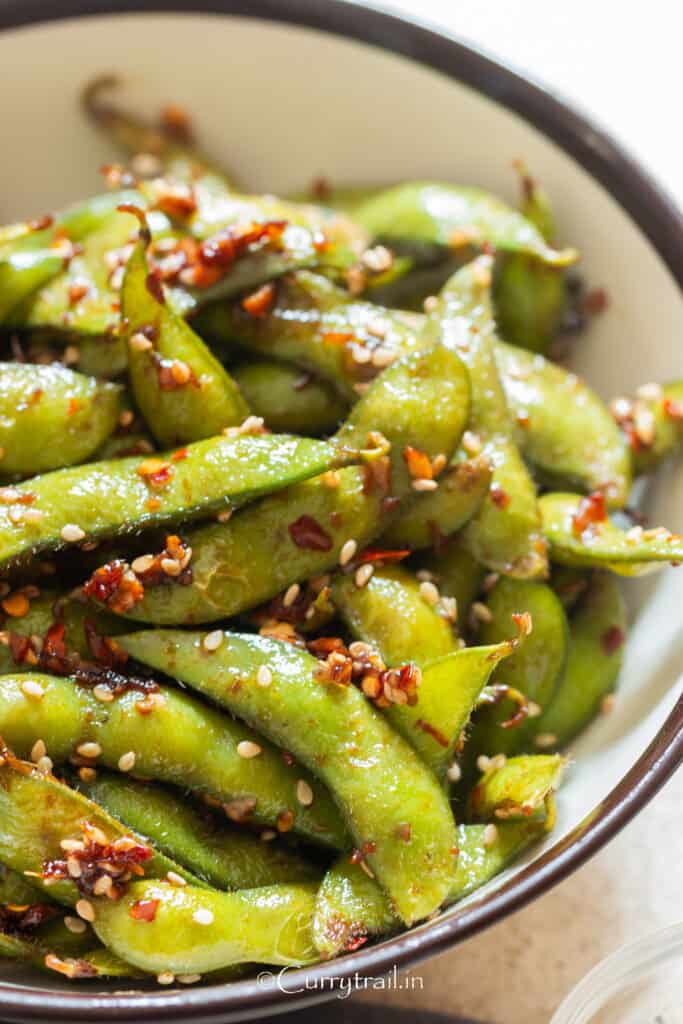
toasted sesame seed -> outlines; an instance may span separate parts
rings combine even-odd
[[[39,700],[43,698],[45,692],[41,684],[33,680],[27,680],[21,683],[21,692],[28,698]]]
[[[154,154],[145,152],[141,152],[134,155],[130,161],[130,168],[133,174],[140,177],[155,177],[161,175],[163,171],[163,166],[158,156]]]
[[[437,604],[440,598],[440,593],[436,585],[430,581],[422,581],[419,586],[419,592],[422,599],[428,604],[433,606]]]
[[[211,925],[214,920],[214,915],[212,911],[206,908],[200,908],[193,913],[192,917],[195,922],[202,925]]]
[[[454,597],[443,596],[439,598],[438,609],[442,616],[452,623],[456,623],[458,616],[458,610],[457,599]]]
[[[439,475],[445,468],[448,460],[445,454],[439,452],[432,460],[432,472],[435,477]]]
[[[47,751],[46,744],[42,739],[38,739],[32,747],[30,754],[30,760],[36,764],[40,759],[46,755]]]
[[[376,653],[371,644],[361,641],[354,641],[349,644],[348,650],[352,657],[358,659],[367,658]]]
[[[82,840],[74,839],[65,839],[60,841],[60,848],[68,853],[84,850],[86,846]]]
[[[118,761],[118,769],[122,772],[129,772],[134,768],[136,760],[136,755],[132,750],[123,754]]]
[[[222,630],[218,629],[210,632],[203,637],[202,645],[205,650],[209,652],[213,652],[219,648],[223,642],[224,634]]]
[[[472,431],[466,430],[462,437],[462,446],[468,454],[473,455],[480,453],[482,449],[483,445],[481,437]]]
[[[625,535],[628,543],[636,544],[642,542],[644,530],[642,526],[636,525],[628,530]]]
[[[434,582],[437,578],[433,573],[428,570],[424,569],[420,569],[415,574],[417,579],[422,582]]]
[[[96,770],[90,767],[84,766],[79,769],[78,774],[80,779],[85,782],[92,782],[96,780],[97,774]]]
[[[640,386],[636,389],[636,396],[645,400],[651,400],[655,401],[662,397],[662,387],[657,383],[647,383]]]
[[[262,753],[262,748],[254,742],[245,740],[239,742],[237,745],[237,752],[240,757],[246,759],[250,759],[255,757]]]
[[[86,534],[81,528],[81,527],[75,524],[66,524],[61,531],[61,537],[65,542],[70,543],[81,541],[85,538]]]
[[[130,410],[125,410],[120,413],[118,421],[120,426],[124,428],[128,427],[133,423],[134,419],[134,413]]]
[[[150,569],[154,562],[154,556],[150,554],[136,557],[131,564],[131,568],[135,574],[144,573]]]
[[[91,902],[85,899],[79,899],[75,905],[75,909],[79,917],[88,922],[94,922],[96,916],[94,908]]]
[[[99,828],[92,825],[88,825],[88,832],[91,840],[101,846],[106,846],[108,843],[108,838],[104,832]]]
[[[496,824],[489,824],[485,826],[483,833],[483,843],[486,848],[492,847],[498,841],[498,830]]]
[[[491,765],[491,760],[488,756],[484,755],[479,755],[476,761],[477,768],[480,772],[485,773],[490,769]]]
[[[260,665],[257,673],[256,680],[258,685],[262,687],[267,687],[271,685],[272,681],[272,673],[269,667],[265,665]]]
[[[161,568],[165,575],[172,577],[179,576],[182,571],[182,566],[180,562],[171,558],[162,558],[160,564]]]
[[[67,914],[64,918],[64,924],[67,929],[74,934],[82,934],[86,931],[87,926],[85,921]]]
[[[43,774],[50,774],[53,768],[53,762],[49,756],[45,755],[38,760],[36,764],[37,770]]]
[[[261,841],[268,842],[274,840],[277,836],[277,832],[272,829],[264,829],[260,834]]]
[[[95,742],[84,742],[76,747],[76,753],[80,756],[86,758],[96,758],[100,756],[102,752],[101,746]]]
[[[446,775],[449,781],[455,783],[461,779],[462,775],[462,770],[458,762],[454,762],[448,767]]]
[[[141,332],[135,332],[129,340],[129,345],[132,350],[140,352],[149,350],[153,348],[153,343]]]
[[[194,984],[201,980],[201,975],[196,973],[194,974],[181,974],[177,975],[177,981],[182,984],[189,985]]]
[[[324,486],[330,489],[336,489],[340,486],[342,478],[339,471],[335,469],[326,471],[320,478]]]
[[[487,574],[484,578],[482,584],[482,589],[484,593],[490,593],[496,585],[500,577],[499,573],[492,572]]]
[[[358,568],[355,574],[355,583],[358,588],[364,587],[369,581],[373,574],[374,570],[373,564],[365,563]]]
[[[9,510],[8,516],[11,522],[16,525],[23,521],[24,515],[24,509],[18,508],[13,508]]]
[[[339,565],[344,566],[350,562],[356,554],[357,548],[357,543],[355,539],[348,539],[342,546],[339,557]]]
[[[288,608],[295,602],[300,592],[300,587],[298,583],[293,583],[286,591],[282,600],[283,607]]]
[[[489,608],[483,602],[473,602],[471,609],[472,614],[475,619],[480,622],[490,623],[493,620],[493,616]]]
[[[228,507],[217,514],[216,518],[218,522],[222,523],[226,523],[231,518],[233,510],[232,507]]]
[[[372,365],[378,368],[384,368],[392,364],[397,358],[396,353],[393,352],[388,348],[381,346],[376,348],[372,354]]]
[[[105,703],[113,702],[114,698],[114,694],[108,686],[102,684],[98,684],[93,689],[93,695],[97,701]]]
[[[418,492],[428,492],[435,491],[438,487],[438,483],[436,480],[425,478],[417,478],[412,481],[412,488]]]
[[[349,346],[349,349],[354,362],[359,365],[363,365],[369,363],[372,358],[372,353],[370,349],[362,344],[356,343]]]
[[[439,307],[439,301],[437,296],[431,295],[425,298],[423,302],[423,308],[425,313],[429,314],[433,313],[437,311]]]
[[[175,886],[179,887],[183,887],[187,885],[187,881],[180,875],[174,871],[172,870],[167,872],[166,878],[169,883]]]
[[[82,870],[80,862],[77,858],[71,856],[67,858],[67,871],[70,878],[77,879],[82,876]]]
[[[530,718],[536,718],[540,716],[542,712],[542,708],[537,702],[533,701],[529,701],[527,707],[527,716]]]
[[[110,893],[113,886],[113,882],[111,876],[107,874],[99,876],[95,882],[93,888],[93,893],[98,896],[106,895]]]
[[[23,512],[24,521],[28,523],[36,523],[41,521],[44,515],[42,510],[34,508],[26,508]]]
[[[187,383],[192,375],[192,371],[189,365],[183,361],[179,360],[174,360],[171,366],[171,374],[175,382],[182,385]]]
[[[534,739],[534,743],[537,748],[542,749],[551,748],[557,744],[557,736],[552,733],[539,733]]]
[[[312,804],[314,797],[313,791],[308,783],[305,780],[301,779],[297,781],[296,790],[297,801],[303,806],[307,807]]]
[[[161,985],[168,985],[172,984],[175,980],[175,976],[172,972],[168,971],[163,971],[157,975],[157,982]]]

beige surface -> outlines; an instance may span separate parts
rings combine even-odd
[[[415,969],[422,977],[423,991],[379,993],[361,999],[439,1012],[468,1015],[499,1024],[546,1024],[568,990],[597,962],[625,942],[683,918],[683,773],[679,773],[628,828],[582,869],[538,901],[459,948]],[[422,17],[440,21],[498,55],[508,58],[582,104],[637,154],[683,203],[683,176],[680,171],[680,138],[666,117],[667,98],[680,92],[682,77],[673,4],[660,0],[649,4],[646,21],[640,7],[603,0],[599,3],[576,0],[570,5],[549,4],[546,0],[507,0],[489,5],[476,0],[404,0],[386,6],[418,11]]]

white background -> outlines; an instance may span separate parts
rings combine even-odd
[[[455,950],[414,970],[423,977],[423,991],[410,994],[378,995],[379,1001],[470,1016],[497,1024],[546,1024],[567,991],[597,962],[625,942],[683,918],[683,771],[656,798],[611,844],[576,874],[526,909]],[[683,82],[679,4],[671,0],[649,0],[647,4],[610,0],[445,0],[398,0],[385,6],[446,25],[453,32],[524,70],[581,106],[631,150],[683,205],[683,148],[680,107]]]

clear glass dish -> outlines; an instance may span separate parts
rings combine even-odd
[[[683,1024],[683,921],[623,947],[594,968],[572,991],[553,1016],[550,1024]]]

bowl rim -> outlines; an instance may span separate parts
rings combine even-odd
[[[643,808],[683,762],[683,700],[681,696],[650,745],[605,799],[564,838],[492,893],[466,905],[461,912],[333,961],[272,975],[265,985],[251,979],[220,986],[165,992],[87,994],[87,990],[65,992],[0,983],[0,1012],[30,1021],[172,1021],[189,1017],[199,1022],[242,1020],[272,1013],[287,1012],[333,997],[336,990],[358,978],[379,976],[417,963],[448,948],[507,916],[560,882],[606,844]],[[644,233],[683,292],[683,216],[677,204],[610,134],[552,90],[441,27],[358,0],[6,0],[0,10],[0,31],[66,19],[135,13],[236,16],[318,30],[372,45],[433,69],[510,109],[542,132],[602,184]]]

